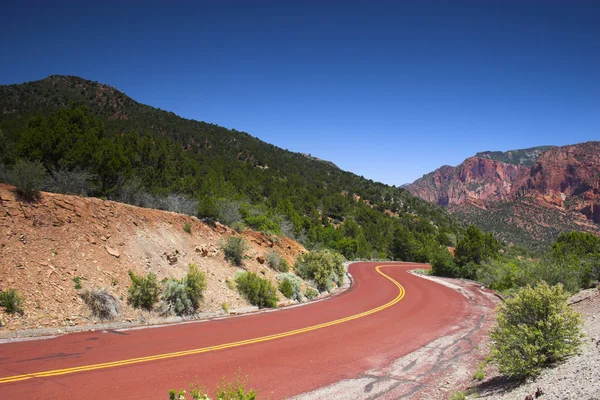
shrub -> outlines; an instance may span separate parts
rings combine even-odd
[[[91,190],[91,186],[90,182],[96,177],[92,173],[77,168],[71,171],[63,168],[50,171],[50,177],[47,184],[47,189],[52,192],[72,195],[87,196]]]
[[[206,274],[199,270],[198,266],[194,264],[190,264],[188,267],[188,271],[187,276],[183,279],[186,286],[186,290],[194,308],[194,309],[198,309],[199,305],[203,299],[203,293],[207,285]]]
[[[148,310],[152,310],[154,304],[158,301],[160,288],[155,275],[151,272],[146,276],[137,275],[134,271],[129,271],[129,275],[132,283],[128,290],[128,302],[135,308],[142,308]]]
[[[226,280],[226,284],[229,289],[234,290],[236,289],[237,285],[235,280],[229,277],[227,277]]]
[[[229,381],[223,376],[221,383],[217,384],[215,391],[216,399],[221,400],[255,400],[259,392],[253,388],[246,389],[248,377],[242,377],[240,369],[237,373],[234,373],[233,380]],[[190,384],[189,390],[190,398],[194,400],[210,400],[207,389],[206,387],[199,385],[197,379],[195,384]],[[169,392],[169,400],[186,400],[186,391],[182,389],[178,390],[171,389]]]
[[[79,276],[75,276],[77,277],[73,277],[72,279],[75,285],[74,286],[75,290],[80,290],[82,288],[81,281],[81,277]]]
[[[233,375],[233,381],[227,381],[225,377],[223,377],[221,383],[217,385],[216,392],[216,398],[222,400],[255,400],[259,392],[251,388],[246,390],[246,388],[248,377],[241,377],[241,371],[239,371]]]
[[[81,293],[81,297],[88,306],[94,316],[104,320],[111,320],[116,318],[121,312],[121,305],[119,300],[105,289],[86,289]]]
[[[290,269],[290,267],[286,260],[280,256],[276,251],[271,251],[266,254],[266,261],[270,268],[276,271],[287,273]]]
[[[183,231],[189,234],[191,234],[191,225],[190,223],[186,221],[183,225],[182,230],[183,228]]]
[[[291,283],[288,279],[285,279],[279,283],[279,289],[283,295],[287,298],[291,299],[294,295],[294,290]]]
[[[319,292],[315,289],[311,287],[308,287],[305,291],[304,293],[305,297],[311,300],[318,296]]]
[[[253,215],[245,218],[245,222],[251,227],[256,230],[265,233],[278,233],[280,232],[278,224],[270,219],[265,215]]]
[[[249,247],[245,240],[241,237],[235,236],[231,236],[224,241],[221,245],[225,258],[233,264],[237,266],[241,265],[246,252],[249,248]]]
[[[477,280],[486,286],[494,290],[501,291],[505,291],[514,288],[520,284],[520,272],[523,268],[515,261],[490,260],[483,263],[481,267],[477,270]]]
[[[183,282],[173,279],[169,279],[164,284],[161,303],[159,306],[159,312],[164,315],[168,315],[173,314],[181,316],[182,315],[189,315],[193,314],[195,310],[189,297],[186,292],[186,287]]]
[[[498,326],[491,331],[492,345],[491,358],[498,365],[500,373],[512,377],[524,377],[537,375],[543,366],[559,361],[576,352],[581,344],[581,335],[579,327],[581,320],[581,316],[571,309],[567,303],[568,295],[560,284],[551,287],[545,281],[534,287],[528,286],[519,290],[514,297],[509,299],[499,307],[497,317]]]
[[[7,313],[12,314],[16,313],[23,314],[23,300],[19,293],[14,289],[8,289],[8,290],[0,292],[0,303],[5,309]]]
[[[450,397],[450,400],[464,400],[466,399],[466,395],[465,393],[461,391],[456,391],[458,392],[454,392]]]
[[[260,308],[271,308],[277,306],[278,298],[275,287],[273,286],[269,280],[261,278],[257,274],[250,272],[237,275],[236,280],[238,290],[250,303],[259,307]]]
[[[190,315],[196,312],[203,298],[203,292],[207,285],[205,273],[199,270],[198,266],[194,264],[190,264],[188,268],[188,274],[181,280],[170,279],[165,282],[160,308],[160,312],[165,315],[171,314],[180,315]]]
[[[305,297],[302,291],[302,286],[303,282],[302,279],[292,273],[282,273],[277,276],[277,278],[280,282],[280,291],[288,298],[300,301],[304,301]],[[290,289],[288,292],[287,286],[285,289],[288,294],[281,289],[281,285],[285,282],[289,282]]]
[[[343,264],[344,260],[342,256],[329,250],[322,250],[318,251],[314,251],[300,255],[297,260],[295,266],[296,272],[301,278],[313,280],[319,290],[326,290],[331,291],[333,282],[336,282],[339,287],[343,282],[345,270]]]
[[[432,274],[437,276],[454,277],[458,274],[456,266],[450,252],[444,249],[440,251],[435,252],[432,256],[431,263],[432,269]]]
[[[20,200],[30,202],[39,200],[41,195],[40,192],[43,188],[46,177],[46,172],[44,167],[39,161],[33,162],[25,160],[18,160],[12,170],[11,175],[11,182],[15,187],[14,192]]]
[[[227,302],[223,302],[225,303],[222,303],[222,308],[225,313],[229,314],[229,306]]]

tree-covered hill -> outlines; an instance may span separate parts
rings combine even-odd
[[[18,160],[40,161],[47,173],[47,189],[68,192],[65,183],[82,182],[76,192],[147,206],[194,213],[201,217],[216,218],[226,223],[295,236],[309,246],[323,245],[337,249],[349,257],[400,257],[392,242],[397,232],[408,233],[414,245],[409,254],[401,257],[427,261],[432,253],[453,242],[462,228],[455,218],[439,207],[412,196],[403,189],[378,183],[342,170],[331,163],[310,156],[281,149],[245,133],[211,124],[182,118],[172,113],[139,103],[110,86],[72,76],[51,76],[43,80],[16,85],[0,86],[0,178],[8,179]]]

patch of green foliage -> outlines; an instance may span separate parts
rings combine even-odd
[[[279,289],[282,294],[287,298],[291,299],[294,295],[294,289],[289,279],[283,279],[279,284]]]
[[[466,393],[462,391],[458,391],[451,394],[453,395],[450,396],[450,400],[465,400],[466,398]]]
[[[158,301],[160,292],[160,287],[155,274],[151,273],[145,276],[137,275],[134,271],[129,271],[129,275],[131,280],[131,285],[128,290],[128,303],[130,304],[135,308],[141,308],[149,311],[153,309],[155,303]]]
[[[262,278],[255,273],[251,272],[246,272],[236,276],[236,281],[238,290],[250,303],[259,307],[260,308],[273,308],[277,306],[278,299],[277,290],[268,279]]]
[[[560,284],[551,287],[544,281],[534,287],[528,286],[517,291],[513,297],[508,299],[500,305],[497,314],[497,327],[491,331],[492,345],[491,358],[498,366],[499,372],[510,377],[522,378],[537,375],[544,366],[560,361],[577,352],[580,345],[582,336],[580,331],[581,317],[567,303],[569,295]]]
[[[561,234],[549,250],[538,260],[520,260],[515,257],[506,256],[489,260],[478,267],[476,274],[477,280],[494,290],[505,292],[528,285],[534,285],[542,280],[550,285],[562,284],[566,290],[573,293],[583,288],[592,287],[600,278],[600,238],[588,233],[578,232],[567,232]]]
[[[266,259],[267,263],[271,269],[280,272],[288,272],[290,269],[290,267],[286,260],[278,253],[275,251],[271,251],[266,254]]]
[[[280,288],[280,291],[288,298],[296,300],[300,302],[304,301],[305,297],[302,291],[303,280],[299,277],[293,273],[287,272],[287,273],[278,274],[277,278],[280,283],[280,287],[284,282],[289,282],[289,290],[287,287],[287,283],[285,283],[286,287],[287,294]]]
[[[304,295],[307,299],[311,300],[315,298],[319,295],[319,293],[315,288],[309,287],[305,290]]]
[[[238,236],[230,236],[221,243],[221,247],[224,253],[225,258],[233,264],[237,266],[241,266],[246,252],[249,248],[248,244],[242,237]]]
[[[188,221],[184,222],[183,227],[182,226],[183,231],[189,234],[191,234],[191,225]]]
[[[340,286],[343,284],[345,271],[343,264],[344,260],[343,256],[338,253],[327,250],[320,250],[302,254],[296,259],[295,268],[296,273],[302,278],[306,280],[313,280],[320,291],[326,290],[331,291],[333,287],[333,282]]]
[[[229,382],[224,376],[215,389],[215,398],[219,400],[255,400],[259,392],[253,388],[248,389],[246,388],[248,380],[248,377],[242,377],[241,370],[238,370],[238,372],[234,374],[233,379]],[[196,379],[195,383],[190,384],[189,391],[190,399],[195,400],[210,400],[209,394],[207,388],[204,386],[200,385]],[[182,389],[178,390],[171,389],[169,392],[169,400],[187,400],[186,391]]]
[[[5,308],[6,312],[10,314],[18,313],[19,314],[23,314],[23,299],[17,290],[11,288],[5,291],[0,291],[0,305]]]
[[[160,309],[161,313],[165,315],[173,314],[181,316],[194,314],[198,309],[203,298],[203,293],[207,285],[206,274],[199,270],[198,266],[191,263],[188,267],[188,273],[182,280],[172,279],[167,280],[164,285]]]
[[[75,290],[79,290],[82,289],[81,281],[81,277],[80,276],[76,276],[72,278],[73,282],[74,282],[74,286]]]

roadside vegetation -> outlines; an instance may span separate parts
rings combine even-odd
[[[491,360],[498,365],[500,373],[510,377],[525,378],[538,375],[542,368],[563,360],[567,357],[576,353],[581,344],[582,335],[580,330],[581,320],[580,315],[570,308],[567,302],[569,295],[560,283],[552,287],[543,281],[534,287],[529,286],[520,289],[510,298],[500,305],[497,317],[498,325],[491,333],[492,343]]]
[[[600,279],[600,238],[591,234],[580,232],[563,232],[547,251],[536,259],[519,256],[508,247],[504,247],[489,234],[484,234],[474,226],[470,226],[457,244],[454,255],[440,253],[432,260],[432,272],[437,275],[477,280],[486,286],[503,294],[507,299],[498,307],[497,326],[491,333],[492,343],[489,361],[496,365],[501,374],[510,378],[523,379],[538,375],[542,368],[555,364],[576,353],[581,343],[580,317],[567,303],[569,296],[579,290],[596,286]],[[472,377],[477,380],[483,379],[485,366],[481,366]]]
[[[11,288],[5,291],[0,291],[0,305],[5,309],[8,314],[16,314],[14,313],[22,314],[24,310],[23,309],[23,299],[17,290]]]
[[[314,284],[319,291],[333,291],[334,285],[341,286],[344,281],[344,258],[340,254],[327,250],[320,250],[303,254],[298,257],[295,264],[295,271],[302,279],[314,282]]]
[[[278,299],[276,287],[267,278],[262,278],[255,273],[251,272],[244,272],[239,274],[236,278],[237,289],[248,301],[250,303],[261,308],[272,308],[277,307]]]
[[[151,311],[160,300],[157,310],[161,315],[176,315],[180,316],[191,315],[197,312],[203,299],[203,293],[207,285],[206,275],[196,264],[189,264],[186,276],[181,279],[168,278],[159,283],[155,275],[150,273],[145,276],[139,275],[132,271],[129,272],[131,284],[128,290],[128,303],[135,308],[139,308]]]
[[[241,266],[246,253],[250,249],[247,243],[241,236],[230,236],[221,243],[221,247],[224,253],[225,258],[235,266]]]
[[[248,376],[242,377],[241,369],[233,375],[233,379],[227,380],[224,376],[214,390],[215,397],[210,397],[208,389],[206,387],[199,384],[197,378],[195,383],[191,383],[189,387],[189,392],[183,389],[176,390],[172,388],[169,392],[169,400],[209,400],[213,399],[220,400],[255,400],[260,391],[250,388],[246,388],[248,380]]]

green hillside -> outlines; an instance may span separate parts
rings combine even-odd
[[[544,152],[557,146],[539,146],[525,149],[511,150],[505,152],[499,151],[490,151],[480,152],[476,154],[476,157],[486,158],[502,162],[509,164],[529,166],[533,166],[537,160],[538,157]]]
[[[51,76],[43,80],[16,85],[0,86],[0,163],[3,171],[10,171],[18,159],[39,160],[47,170],[55,191],[69,191],[59,182],[83,180],[81,193],[113,199],[143,206],[174,210],[224,222],[242,229],[243,225],[272,233],[293,236],[310,247],[323,245],[337,249],[348,257],[399,257],[393,239],[398,232],[408,233],[414,246],[406,258],[426,260],[443,245],[452,244],[462,228],[455,218],[442,209],[412,196],[403,189],[378,183],[342,170],[329,162],[281,149],[245,133],[208,123],[185,119],[169,112],[141,104],[110,86],[72,76]],[[5,181],[10,174],[0,173]]]

